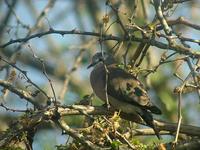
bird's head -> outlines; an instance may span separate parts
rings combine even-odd
[[[87,68],[93,67],[94,66],[101,62],[106,63],[104,64],[109,65],[115,63],[115,61],[112,55],[111,55],[107,53],[103,52],[103,56],[101,52],[99,52],[95,54],[92,58],[92,60],[90,64]]]

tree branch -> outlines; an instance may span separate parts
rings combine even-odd
[[[104,115],[108,116],[113,115],[114,111],[112,109],[108,111],[105,107],[101,106],[93,106],[73,105],[73,109],[72,106],[59,107],[58,108],[58,113],[62,116],[76,115],[80,115],[84,114],[81,112],[83,112],[89,115]],[[167,131],[172,132],[170,133],[176,132],[177,127],[177,123],[171,123],[159,120],[155,120],[155,124],[158,128],[158,130],[163,131]],[[180,134],[181,133],[193,136],[200,136],[200,127],[193,126],[191,125],[187,125],[181,124],[180,130]],[[120,116],[124,119],[136,122],[137,123],[144,125],[144,123],[137,116],[121,113],[120,112]],[[45,112],[46,115],[53,115],[54,111],[55,108],[52,108]]]
[[[12,85],[12,83],[6,81],[0,80],[0,86],[4,87],[5,88],[19,96],[19,97],[24,99],[31,103],[32,104],[37,108],[41,108],[41,107],[38,103],[34,101],[34,98],[30,95],[31,94],[23,90],[17,88]]]

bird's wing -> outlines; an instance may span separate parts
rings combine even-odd
[[[150,110],[153,113],[157,114],[161,114],[161,113],[160,109],[153,105],[150,100],[148,96],[146,91],[140,81],[139,81],[133,76],[122,69],[117,67],[109,66],[108,67],[108,74],[107,89],[108,95],[109,95],[119,100],[132,104],[136,106]]]

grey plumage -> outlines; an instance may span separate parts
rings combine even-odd
[[[120,110],[125,113],[132,114],[140,115],[142,119],[146,122],[146,124],[153,128],[158,138],[160,138],[159,134],[154,125],[152,113],[157,114],[161,114],[161,112],[159,108],[152,104],[142,83],[133,76],[124,70],[118,67],[115,63],[115,62],[114,58],[106,53],[104,53],[104,57],[102,57],[102,53],[98,53],[93,56],[92,61],[92,63],[88,66],[90,67],[95,66],[92,72],[91,71],[90,79],[91,85],[95,94],[102,100],[106,102],[106,94],[105,90],[106,82],[106,73],[107,75],[107,91],[109,104],[116,109]],[[105,66],[103,65],[106,65],[107,71],[105,70]]]

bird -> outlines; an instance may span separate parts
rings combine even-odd
[[[93,67],[90,76],[90,80],[91,86],[96,96],[106,103],[108,99],[109,104],[114,108],[124,113],[128,114],[139,115],[145,123],[153,129],[158,139],[161,139],[159,132],[155,126],[155,125],[152,113],[160,115],[162,114],[161,110],[151,102],[146,90],[145,89],[143,84],[134,76],[118,66],[114,58],[111,54],[103,52],[97,52],[92,58],[91,62],[87,68]]]

